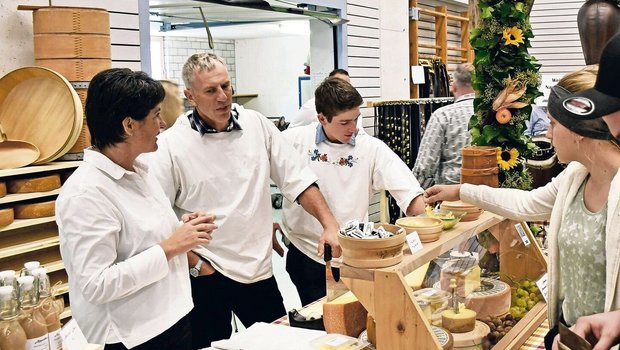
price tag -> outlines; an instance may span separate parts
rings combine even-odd
[[[417,231],[412,232],[406,236],[406,240],[413,255],[414,254],[423,249],[422,242],[421,242],[418,234]]]
[[[521,224],[522,223],[518,223],[514,225],[525,246],[527,247],[531,245],[531,242],[528,237],[524,229]]]
[[[63,341],[63,349],[70,350],[84,349],[88,346],[87,341],[75,319],[71,319],[66,325],[61,328],[60,333],[61,337]]]
[[[540,279],[536,281],[536,285],[537,285],[539,289],[541,294],[547,303],[548,301],[548,296],[547,298],[548,292],[548,274],[545,273]]]

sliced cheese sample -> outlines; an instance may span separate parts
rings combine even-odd
[[[472,331],[474,329],[476,318],[476,312],[472,310],[462,307],[464,308],[459,308],[459,313],[455,312],[455,310],[451,309],[446,310],[442,312],[442,327],[446,329],[452,333],[463,333]]]
[[[428,262],[405,276],[403,276],[408,286],[412,288],[415,291],[421,289],[423,284],[424,278],[429,268],[430,262]]]
[[[58,174],[51,175],[33,178],[28,178],[12,179],[8,181],[7,186],[9,193],[22,193],[45,192],[60,188],[61,184],[60,177]]]
[[[330,302],[323,303],[323,320],[327,333],[337,333],[346,335],[356,337],[364,330],[366,326],[367,314],[366,310],[351,291]]]

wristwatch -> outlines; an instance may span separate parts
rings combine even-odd
[[[200,257],[197,263],[194,267],[190,268],[189,272],[192,277],[198,277],[200,274],[201,267],[204,262]]]

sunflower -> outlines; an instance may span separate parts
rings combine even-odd
[[[520,43],[521,44],[524,44],[522,30],[518,28],[515,26],[511,27],[513,28],[508,28],[503,31],[503,39],[505,39],[505,45],[514,45],[518,47]]]
[[[519,162],[518,160],[519,154],[518,150],[514,148],[507,150],[502,150],[501,147],[498,147],[497,159],[499,167],[504,171],[509,170],[517,165]]]

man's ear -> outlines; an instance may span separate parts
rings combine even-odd
[[[328,123],[327,118],[322,114],[324,113],[318,113],[317,116],[318,119],[321,124],[324,125]]]
[[[185,88],[187,89],[184,90],[184,94],[188,101],[190,101],[190,102],[192,106],[196,106],[196,105],[193,94],[191,93],[190,89]]]

